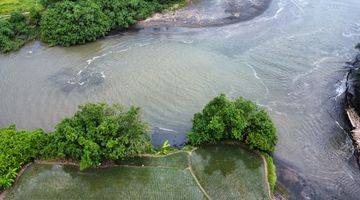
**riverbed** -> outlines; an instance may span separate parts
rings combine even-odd
[[[340,103],[345,86],[343,81],[347,70],[343,67],[345,62],[350,60],[355,53],[352,46],[360,40],[360,0],[274,0],[266,11],[254,19],[221,26],[192,28],[167,26],[151,27],[110,36],[92,43],[69,48],[49,47],[37,41],[28,44],[18,52],[0,56],[0,127],[15,122],[19,128],[44,128],[51,131],[60,119],[72,115],[78,105],[87,102],[97,102],[120,103],[128,106],[133,104],[141,107],[144,119],[149,122],[154,131],[152,137],[155,144],[161,144],[166,138],[174,145],[181,145],[184,141],[186,132],[191,128],[191,119],[194,113],[199,112],[210,99],[222,92],[232,97],[243,96],[257,102],[268,110],[278,129],[279,141],[275,155],[280,182],[287,187],[293,197],[297,199],[360,199],[360,173],[354,156],[352,143],[344,129]]]

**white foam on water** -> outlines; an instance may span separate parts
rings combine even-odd
[[[342,81],[341,79],[339,86],[336,88],[336,90],[337,96],[336,94],[335,99],[343,94],[346,90],[346,85],[347,77],[346,79],[347,74]]]
[[[177,131],[170,129],[161,127],[157,127],[161,130],[171,132],[175,132]]]

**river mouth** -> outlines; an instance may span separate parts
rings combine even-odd
[[[199,27],[222,26],[241,22],[250,20],[260,15],[265,12],[270,5],[273,0],[203,0],[199,1],[190,1],[189,6],[182,9],[162,14],[157,14],[150,18],[141,22],[136,26],[140,27],[172,26],[187,27]]]
[[[0,126],[16,123],[19,128],[31,129],[40,127],[51,131],[60,120],[74,113],[78,105],[88,102],[120,103],[126,106],[135,105],[141,107],[144,120],[148,122],[154,130],[153,140],[160,144],[167,138],[172,145],[182,145],[186,134],[191,128],[191,120],[194,114],[202,109],[207,102],[222,92],[231,97],[242,96],[258,103],[268,110],[277,127],[279,139],[275,156],[280,182],[287,186],[290,193],[294,193],[294,199],[358,199],[360,187],[360,174],[353,155],[352,143],[339,119],[341,107],[336,103],[341,97],[343,80],[347,70],[343,68],[345,62],[350,60],[356,52],[352,48],[360,39],[360,2],[356,0],[273,0],[268,9],[261,15],[251,20],[222,26],[194,28],[180,27],[145,28],[135,32],[125,32],[120,35],[114,35],[93,43],[67,48],[49,48],[39,42],[30,43],[18,52],[7,55],[0,55]],[[68,81],[74,85],[65,87]]]

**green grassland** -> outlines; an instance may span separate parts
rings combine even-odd
[[[30,10],[30,9],[34,7],[36,8],[40,8],[41,6],[39,2],[39,0],[0,0],[0,15],[5,15],[15,11],[26,12]]]

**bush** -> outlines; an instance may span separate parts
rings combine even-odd
[[[266,111],[255,104],[241,97],[238,98],[233,101],[226,98],[225,94],[222,94],[215,98],[207,104],[201,113],[195,113],[193,120],[193,126],[191,131],[188,135],[189,142],[194,145],[199,145],[205,143],[215,143],[222,140],[231,139],[245,142],[250,148],[257,149],[268,152],[273,152],[277,141],[276,130],[271,120]]]
[[[52,136],[53,146],[58,153],[58,157],[69,157],[80,161],[80,169],[84,169],[90,167],[96,167],[104,160],[116,160],[137,155],[137,154],[142,153],[152,147],[147,132],[147,125],[140,120],[139,112],[139,108],[131,107],[126,113],[121,106],[117,105],[109,106],[105,104],[87,104],[79,107],[80,109],[73,117],[62,120],[56,127],[55,133]]]
[[[96,2],[101,8],[104,13],[108,16],[111,21],[111,25],[112,29],[122,29],[127,28],[138,20],[144,19],[149,16],[155,12],[161,11],[165,7],[156,1],[136,0],[97,0]]]
[[[34,7],[30,9],[29,16],[29,20],[30,24],[37,26],[38,26],[41,20],[41,18],[42,14],[40,9],[37,9]]]
[[[105,36],[109,30],[111,24],[109,19],[101,10],[97,4],[89,1],[81,1],[77,2],[66,1],[60,2],[49,8],[45,11],[40,22],[41,26],[41,38],[52,46],[56,45],[67,46],[78,44],[82,44],[89,41],[95,41],[97,38]]]
[[[33,159],[40,157],[47,157],[48,153],[46,152],[49,141],[48,135],[44,134],[44,131],[40,129],[31,132],[29,131],[17,131],[15,126],[13,125],[6,128],[0,130],[0,189],[8,187],[16,180],[17,173],[21,167]]]
[[[13,12],[8,20],[0,19],[0,50],[2,53],[6,53],[18,49],[25,44],[25,42],[35,37],[35,32],[33,28],[29,26],[29,22],[23,14],[17,12]]]

